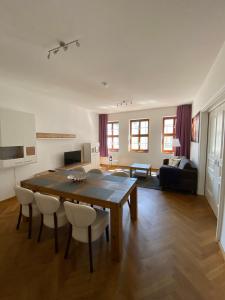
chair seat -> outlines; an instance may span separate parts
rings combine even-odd
[[[40,215],[40,212],[36,204],[37,203],[32,203],[32,215],[33,217],[36,216]],[[29,205],[22,205],[22,215],[26,217],[29,217]]]
[[[92,234],[92,241],[94,241],[98,239],[103,233],[106,227],[109,223],[109,213],[106,211],[95,209],[96,211],[96,218],[94,222],[91,226]],[[73,226],[72,234],[73,238],[81,242],[88,243],[88,232],[87,228],[84,228]]]
[[[56,213],[57,217],[57,227],[61,227],[68,223],[65,212],[63,205],[61,204],[59,208]],[[54,228],[54,214],[45,214],[43,220],[44,225],[48,226],[46,227]]]

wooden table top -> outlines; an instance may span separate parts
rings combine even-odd
[[[124,203],[127,199],[132,190],[136,187],[136,183],[137,179],[133,178],[120,177],[107,174],[100,174],[88,173],[85,181],[78,183],[74,183],[66,177],[74,174],[78,171],[72,170],[60,170],[62,171],[52,172],[21,181],[21,186],[32,190],[59,196],[79,201],[81,201],[110,208],[115,205],[119,205]]]
[[[151,164],[146,164],[138,163],[134,163],[128,166],[133,169],[147,170],[151,169]]]

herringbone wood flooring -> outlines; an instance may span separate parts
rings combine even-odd
[[[164,192],[146,189],[139,189],[139,221],[135,224],[130,223],[128,207],[124,206],[124,255],[121,263],[113,263],[110,258],[110,251],[109,247],[103,238],[94,244],[94,262],[95,272],[90,275],[88,267],[88,250],[86,245],[80,244],[74,242],[71,248],[70,257],[66,262],[63,258],[67,229],[59,230],[60,242],[60,254],[54,255],[52,233],[49,229],[44,229],[42,242],[38,245],[36,241],[37,236],[38,220],[34,224],[32,240],[27,240],[27,223],[23,222],[19,231],[15,230],[18,209],[18,205],[15,199],[0,203],[0,299],[31,300],[91,299],[128,300],[138,299],[142,300],[160,299],[167,300],[177,299],[188,300],[215,299],[219,300],[225,299],[225,264],[215,239],[216,220],[205,199],[201,197]]]

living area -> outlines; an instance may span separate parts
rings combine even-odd
[[[101,166],[112,172],[116,170],[125,172],[138,178],[137,184],[141,187],[157,189],[164,189],[184,192],[197,193],[197,182],[198,178],[197,171],[197,167],[190,159],[191,136],[192,120],[192,104],[187,104],[182,106],[156,109],[150,109],[143,111],[130,111],[101,115],[99,117],[100,145]]]
[[[0,6],[0,195],[0,298],[8,300],[59,300],[63,299],[136,300],[162,299],[175,300],[225,299],[225,166],[224,162],[225,146],[225,2],[219,0],[153,1],[117,0],[113,1],[93,0],[40,1],[28,0],[12,1],[2,0]]]

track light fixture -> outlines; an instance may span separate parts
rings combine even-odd
[[[132,105],[132,100],[124,100],[118,103],[117,104],[117,108],[121,107],[125,107],[129,105]]]
[[[74,40],[72,41],[71,41],[67,43],[63,42],[65,41],[60,41],[59,44],[60,45],[56,47],[49,50],[48,49],[48,53],[47,58],[50,59],[52,52],[55,56],[62,48],[65,52],[69,47],[69,46],[75,43],[76,47],[80,47],[80,43],[79,40]]]

